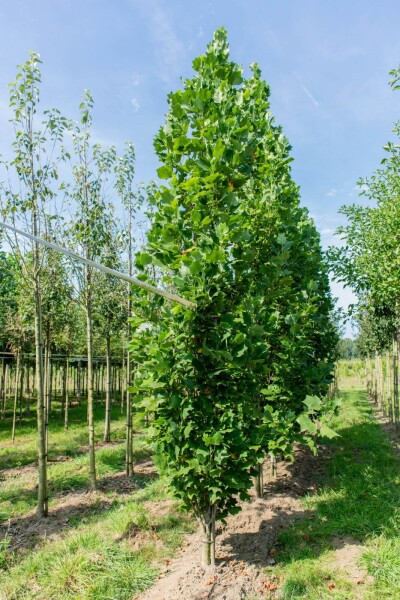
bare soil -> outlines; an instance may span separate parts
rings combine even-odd
[[[135,464],[134,478],[127,477],[124,472],[108,476],[106,480],[99,481],[98,490],[90,491],[86,489],[76,490],[72,492],[61,492],[57,494],[55,505],[50,506],[48,518],[38,518],[34,509],[20,517],[14,518],[0,524],[0,540],[7,537],[9,541],[9,548],[14,551],[22,553],[40,546],[46,540],[55,540],[61,538],[65,531],[76,526],[76,519],[84,523],[90,515],[107,510],[121,494],[131,494],[141,488],[137,483],[138,478],[153,478],[157,477],[152,460],[144,459]],[[31,464],[19,469],[10,469],[1,473],[4,478],[15,477],[22,472],[26,474],[32,469],[36,473]]]
[[[155,586],[142,595],[135,596],[141,600],[199,600],[205,598],[216,600],[242,600],[253,595],[257,597],[271,597],[277,587],[276,578],[273,574],[265,576],[265,567],[273,567],[275,563],[275,547],[280,531],[296,520],[305,518],[310,515],[302,505],[300,499],[305,493],[314,491],[321,465],[321,457],[314,457],[308,450],[298,450],[295,463],[280,463],[278,467],[278,479],[269,479],[269,464],[264,464],[264,496],[261,500],[254,497],[250,502],[242,503],[242,510],[239,514],[231,516],[227,519],[227,525],[219,527],[216,545],[216,568],[204,568],[200,563],[201,540],[199,532],[189,536],[178,557],[167,561]]]
[[[367,574],[367,571],[359,566],[360,559],[366,547],[359,541],[349,536],[344,537],[337,537],[332,540],[332,543],[335,549],[335,566],[344,572],[347,576],[349,580],[358,585],[361,584],[368,584],[373,582],[373,578]]]

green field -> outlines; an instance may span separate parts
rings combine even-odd
[[[113,418],[113,442],[99,445],[96,452],[100,486],[98,493],[88,492],[88,459],[86,446],[86,427],[78,406],[69,430],[65,431],[55,417],[51,427],[51,460],[49,464],[50,500],[49,534],[35,525],[36,473],[31,463],[35,454],[35,420],[25,420],[19,428],[15,448],[9,442],[9,429],[2,424],[0,462],[3,467],[0,491],[0,511],[2,523],[2,539],[0,547],[0,600],[23,599],[92,599],[127,600],[153,583],[164,560],[171,557],[195,526],[192,520],[181,515],[148,461],[151,451],[141,434],[134,437],[135,475],[130,480],[124,476],[124,424],[116,406]],[[340,364],[342,409],[333,426],[341,436],[329,441],[323,440],[321,477],[316,483],[316,492],[302,499],[307,516],[283,531],[277,543],[276,565],[266,571],[279,582],[277,597],[285,599],[306,598],[310,600],[325,598],[356,599],[397,598],[400,587],[400,477],[399,464],[392,445],[373,416],[366,394],[360,387],[363,375],[361,363],[353,362]],[[363,544],[357,554],[356,567],[371,575],[358,582],[352,579],[336,563],[337,539],[344,539]],[[102,407],[98,406],[96,417],[98,438],[102,428]],[[18,545],[12,544],[12,533],[19,529]],[[9,519],[12,527],[7,535]]]

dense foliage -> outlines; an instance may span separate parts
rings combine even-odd
[[[251,65],[251,76],[246,80],[240,66],[230,61],[225,30],[217,31],[205,54],[194,60],[195,77],[184,82],[184,89],[170,94],[166,122],[155,138],[155,149],[162,164],[157,174],[168,183],[158,186],[148,201],[154,206],[146,249],[137,255],[136,264],[148,278],[156,271],[161,282],[197,304],[193,311],[142,294],[135,303],[133,354],[138,365],[133,391],[152,419],[150,434],[157,447],[159,461],[184,507],[194,511],[204,527],[207,562],[214,539],[215,520],[238,510],[238,498],[246,499],[256,465],[262,462],[267,451],[290,453],[293,440],[307,441],[317,429],[314,419],[323,407],[317,396],[327,392],[337,336],[329,318],[332,306],[326,272],[315,228],[306,211],[299,207],[299,193],[290,176],[290,147],[269,111],[269,91],[256,65]]]

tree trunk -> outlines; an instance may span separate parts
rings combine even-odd
[[[87,331],[87,396],[88,418],[89,440],[90,479],[90,489],[95,490],[97,486],[95,460],[95,438],[94,423],[93,400],[93,391],[92,368],[93,361],[92,348],[92,289],[91,291],[92,274],[91,269],[87,267],[86,278],[86,309]]]
[[[276,457],[274,454],[270,454],[271,463],[270,472],[271,479],[275,479],[277,476],[277,462]]]
[[[386,401],[388,416],[390,421],[393,422],[392,403],[392,395],[391,372],[391,362],[390,349],[388,349],[386,353],[386,379],[385,383],[386,387]]]
[[[113,392],[114,404],[116,404],[117,398],[117,367],[118,366],[114,365],[112,372]]]
[[[82,370],[81,362],[79,359],[76,376],[77,382],[77,398],[79,405],[81,404],[81,400],[82,394],[81,386]]]
[[[215,528],[217,505],[211,505],[199,518],[203,538],[202,541],[202,562],[204,566],[215,566]]]
[[[132,410],[130,394],[129,390],[130,382],[130,355],[129,350],[127,354],[126,373],[126,472],[127,476],[133,476],[133,459],[132,436]]]
[[[399,399],[398,390],[399,386],[398,375],[399,370],[398,369],[398,338],[396,334],[393,341],[393,408],[394,422],[397,429],[399,418]]]
[[[16,355],[16,367],[15,378],[14,401],[13,412],[12,435],[12,443],[14,443],[15,439],[16,420],[17,404],[18,399],[19,395],[19,380],[20,372],[19,374],[20,366],[20,352],[18,351]]]
[[[105,419],[104,438],[104,442],[110,442],[110,433],[111,411],[111,345],[110,336],[107,336],[106,341],[106,400]]]
[[[30,403],[31,397],[30,376],[30,368],[29,363],[27,363],[26,372],[26,409],[25,407],[26,412],[26,416],[29,417],[30,415]]]
[[[128,346],[126,368],[126,472],[128,476],[133,476],[133,459],[132,436],[132,403],[130,395],[129,387],[131,384],[131,363],[129,347],[131,339],[131,328],[130,319],[132,316],[132,287],[130,283],[128,285],[128,306],[127,304],[128,319],[127,330]],[[131,277],[133,272],[132,231],[132,215],[130,210],[129,215],[129,231],[128,254],[128,272]]]
[[[254,486],[255,494],[257,498],[262,498],[263,496],[263,463],[257,465],[256,470],[257,468],[257,473],[255,477],[254,478]]]
[[[64,416],[64,429],[68,430],[69,408],[69,394],[68,381],[69,361],[69,357],[67,357],[66,362],[66,375],[65,396],[65,402],[64,407],[65,405]]]
[[[50,383],[51,379],[50,354],[50,349],[49,338],[48,336],[45,347],[44,366],[44,375],[45,415],[45,438],[46,456],[48,459],[48,444],[49,424],[49,420],[51,401],[50,403],[51,395]]]
[[[4,358],[2,360],[1,389],[1,415],[3,419],[5,418],[6,402],[6,385],[7,383],[6,378],[7,368],[7,364]]]
[[[42,325],[41,296],[39,282],[35,281],[35,307],[36,311],[35,318],[36,375],[37,381],[36,387],[37,391],[37,421],[38,443],[38,461],[39,479],[38,492],[37,515],[45,518],[48,514],[47,470],[46,430],[45,419],[45,410],[43,360]]]
[[[65,414],[65,403],[66,387],[67,375],[66,364],[64,361],[62,369],[61,391],[61,414],[63,418]]]
[[[23,354],[21,357],[20,371],[20,375],[19,396],[19,421],[21,424],[22,418],[22,407],[23,401],[24,383],[25,367],[23,358]]]

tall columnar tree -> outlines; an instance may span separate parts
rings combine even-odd
[[[335,278],[353,289],[358,297],[358,310],[362,327],[362,349],[370,355],[376,351],[380,352],[391,345],[388,338],[393,337],[394,367],[394,382],[397,382],[398,375],[397,370],[400,335],[400,276],[399,243],[400,213],[399,203],[400,187],[400,121],[394,124],[395,141],[389,142],[385,147],[386,155],[380,166],[371,177],[360,180],[360,194],[372,202],[369,206],[355,205],[345,206],[340,210],[347,218],[347,224],[337,230],[344,243],[340,248],[330,248],[330,258]],[[395,90],[400,89],[400,68],[391,72],[392,78],[390,83]],[[394,390],[395,397],[398,391],[397,383]],[[394,402],[398,406],[398,398]]]
[[[112,366],[111,345],[114,338],[124,339],[126,335],[127,310],[126,301],[126,287],[125,283],[115,277],[111,277],[101,272],[96,272],[93,278],[93,285],[95,292],[93,300],[93,323],[96,330],[106,342],[106,403],[105,420],[103,442],[109,442],[111,433],[111,370]],[[117,247],[114,251],[110,251],[107,257],[110,261],[113,268],[117,268],[119,264]],[[103,264],[107,264],[108,260],[103,260]]]
[[[203,529],[204,563],[214,561],[215,521],[239,510],[238,498],[246,499],[256,464],[263,461],[267,444],[264,438],[273,428],[274,417],[266,415],[262,396],[270,370],[271,344],[277,322],[289,326],[296,323],[290,312],[278,313],[276,309],[286,292],[291,296],[284,309],[293,308],[305,284],[311,292],[303,304],[317,304],[310,299],[319,285],[311,281],[311,272],[318,280],[322,265],[317,249],[305,281],[291,293],[296,269],[289,269],[291,248],[298,239],[307,239],[300,227],[303,217],[298,208],[298,193],[290,178],[288,144],[269,114],[268,90],[255,64],[249,79],[244,79],[241,67],[230,61],[226,32],[222,29],[217,31],[205,54],[194,60],[195,77],[185,81],[183,89],[170,94],[166,123],[155,138],[155,148],[162,165],[158,170],[158,176],[168,182],[155,189],[150,199],[153,208],[146,250],[138,254],[136,264],[149,276],[155,268],[163,283],[197,304],[193,311],[142,296],[135,299],[134,336],[131,348],[138,368],[133,389],[140,397],[142,405],[152,416],[150,432],[156,444],[160,464],[169,476],[173,490],[185,508],[195,513]],[[305,352],[313,348],[313,368],[319,358],[313,338],[315,331],[311,326]],[[324,278],[320,286],[326,296],[326,307],[320,310],[321,320],[330,306]],[[303,321],[318,308],[308,309],[304,309]],[[294,423],[291,428],[301,433],[301,423]],[[305,408],[301,398],[299,413]]]

